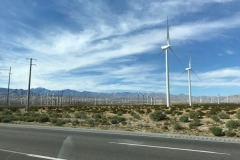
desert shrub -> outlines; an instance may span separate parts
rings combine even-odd
[[[87,117],[85,112],[79,112],[75,114],[75,118],[78,118],[83,119],[87,118]]]
[[[123,111],[121,110],[117,112],[118,117],[119,116],[122,116],[123,115]]]
[[[217,114],[217,116],[221,119],[229,119],[229,116],[226,112],[222,111]]]
[[[5,109],[2,113],[2,115],[12,115],[12,111],[6,109],[6,111]]]
[[[192,119],[200,117],[199,116],[199,112],[197,111],[190,111],[189,113],[189,117]]]
[[[213,120],[216,122],[220,122],[220,120],[218,116],[216,115],[212,115],[211,118]]]
[[[39,113],[31,112],[28,114],[32,117],[37,117],[41,115]]]
[[[216,136],[222,136],[225,134],[222,132],[222,128],[215,126],[211,127],[208,129]]]
[[[74,126],[79,125],[81,123],[76,119],[75,119],[71,121],[71,124]]]
[[[150,118],[154,121],[158,121],[166,119],[166,115],[161,112],[162,111],[156,110],[155,112],[150,114]]]
[[[230,120],[226,122],[226,127],[230,129],[234,129],[238,127],[240,127],[240,121],[238,120]]]
[[[182,122],[188,122],[188,118],[190,118],[186,115],[183,115],[179,117],[179,120]]]
[[[32,122],[36,121],[36,117],[33,117],[29,116],[25,118],[24,121],[27,122]]]
[[[152,112],[153,111],[149,108],[148,107],[146,113],[148,114]]]
[[[181,125],[177,122],[173,122],[172,121],[171,126],[174,130],[181,130],[182,129]]]
[[[140,115],[141,114],[144,114],[146,112],[143,110],[139,110]]]
[[[126,121],[126,119],[124,117],[114,116],[112,117],[111,118],[111,122],[112,124],[116,124]]]
[[[18,109],[17,111],[16,109],[15,115],[17,116],[21,116],[22,114],[20,109]]]
[[[92,128],[94,125],[94,119],[88,119],[87,122],[87,124],[91,126]]]
[[[225,131],[224,132],[227,137],[232,137],[236,135],[236,131],[235,133],[232,129],[229,129]]]
[[[95,113],[93,116],[94,119],[101,119],[102,117],[103,116],[99,113]]]
[[[239,119],[240,119],[240,110],[238,110],[237,112],[236,110],[235,117]]]
[[[57,118],[51,118],[50,122],[53,124],[56,124],[57,120]]]
[[[168,110],[167,111],[166,109],[165,114],[172,114],[172,111]]]
[[[136,119],[140,119],[139,113],[138,115],[137,113],[132,111],[132,112],[129,113]]]
[[[13,121],[14,119],[14,117],[10,115],[1,115],[0,117],[0,121],[4,123],[8,123]]]
[[[71,116],[69,114],[65,113],[64,115],[63,113],[63,118],[71,118]]]
[[[117,116],[113,116],[112,118],[111,116],[111,123],[114,124],[118,124],[118,117]]]
[[[65,122],[63,119],[62,119],[57,119],[56,126],[61,126],[66,123]]]
[[[198,118],[194,118],[193,121],[192,120],[189,124],[189,128],[191,129],[194,129],[195,128],[201,124],[199,119]]]
[[[39,118],[37,119],[39,123],[40,122],[49,122],[50,120],[48,116],[49,115],[43,114],[37,117]]]
[[[56,111],[58,113],[63,112],[61,110],[57,108]]]
[[[126,118],[122,117],[118,117],[117,119],[119,123],[126,121]]]

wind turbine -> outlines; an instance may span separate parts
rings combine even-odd
[[[169,87],[170,89],[169,84],[169,72],[168,57],[168,50],[169,48],[172,52],[174,54],[181,64],[182,64],[172,49],[170,43],[169,31],[168,20],[168,16],[167,19],[167,45],[161,47],[162,51],[161,54],[164,50],[165,52],[165,56],[166,60],[165,58],[166,64],[166,99],[167,107],[170,107],[170,91]]]
[[[185,71],[181,73],[189,72],[188,73],[188,78],[189,92],[189,106],[192,106],[192,102],[191,87],[191,83],[190,72],[194,73],[199,80],[201,79],[195,74],[196,73],[192,70],[191,65],[191,55],[190,53],[189,63],[189,67],[185,69]]]

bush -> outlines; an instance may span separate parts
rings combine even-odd
[[[162,111],[156,110],[155,112],[150,114],[150,118],[154,121],[158,121],[166,119],[166,115],[161,112]]]
[[[53,118],[49,121],[53,124],[56,124],[57,120],[57,118]]]
[[[175,130],[181,130],[182,128],[179,123],[175,122],[171,124],[171,127]]]
[[[182,122],[188,122],[189,117],[187,115],[183,115],[179,117],[179,120]]]
[[[75,118],[79,118],[83,119],[87,118],[86,113],[82,112],[79,112],[75,114]]]
[[[2,115],[12,115],[12,111],[6,109],[6,111],[5,109],[2,113]]]
[[[240,121],[238,120],[230,120],[226,122],[226,127],[230,129],[234,129],[240,126]]]
[[[111,116],[111,123],[114,124],[118,124],[118,117],[117,116],[113,116],[112,118]]]
[[[91,126],[92,128],[94,125],[94,119],[88,119],[87,122],[87,124]]]
[[[197,111],[190,111],[189,113],[189,117],[192,119],[200,117],[199,116],[199,112]]]
[[[239,110],[235,113],[235,117],[239,119],[240,119],[240,110]]]
[[[50,121],[49,117],[45,114],[43,114],[38,117],[38,122],[49,122]]]
[[[30,117],[26,117],[25,120],[25,122],[32,122],[36,121],[36,118],[34,117],[28,116]]]
[[[201,124],[199,119],[195,118],[194,117],[193,122],[192,120],[189,124],[189,128],[191,129],[194,129],[195,128]]]
[[[220,120],[218,116],[216,115],[212,115],[211,118],[213,120],[216,122],[220,122]]]
[[[59,126],[63,126],[61,125],[65,124],[65,121],[61,119],[57,119],[56,125]]]
[[[221,119],[229,119],[229,115],[225,112],[222,111],[218,113],[217,116]]]
[[[224,136],[224,133],[222,132],[222,128],[214,126],[215,127],[210,127],[209,130],[216,136]]]
[[[76,119],[73,119],[75,120],[71,120],[73,121],[71,122],[73,126],[79,125],[80,122]]]
[[[126,118],[122,117],[118,117],[118,119],[117,119],[119,123],[126,121]]]
[[[64,115],[63,113],[63,118],[71,118],[71,116],[69,114],[65,113]]]
[[[99,113],[95,113],[93,116],[94,119],[101,119],[102,117],[103,116]]]
[[[122,116],[123,115],[123,111],[121,110],[117,112],[118,117],[119,116]]]
[[[117,119],[111,119],[111,123],[114,124],[118,124],[118,123]]]
[[[9,115],[4,115],[0,116],[0,121],[4,123],[8,123],[13,121],[14,117],[13,119],[13,116]]]
[[[130,114],[136,119],[140,119],[140,117],[137,113],[132,111]]]
[[[230,129],[228,130],[227,130],[224,132],[227,137],[232,137],[236,135],[236,132],[235,132]]]

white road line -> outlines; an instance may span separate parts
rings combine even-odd
[[[65,160],[67,159],[63,159],[51,157],[39,155],[34,154],[30,154],[22,152],[12,151],[10,150],[0,149],[0,151],[7,152],[11,153],[24,155],[32,157],[42,158],[42,159],[57,160]]]
[[[64,159],[56,158],[52,157],[44,156],[32,154],[27,154],[27,156],[40,158],[52,160],[66,160]]]
[[[200,152],[204,153],[219,154],[229,155],[231,154],[225,153],[215,152],[211,151],[197,150],[190,149],[178,148],[167,147],[159,146],[144,145],[138,144],[122,143],[113,142],[109,142],[109,143],[116,144],[124,145],[133,146],[142,147],[157,148],[163,149],[178,150],[186,151],[195,152]]]

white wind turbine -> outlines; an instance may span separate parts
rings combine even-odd
[[[194,73],[199,80],[202,81],[200,79],[195,73],[192,69],[191,66],[191,56],[190,54],[189,63],[189,67],[185,69],[185,71],[181,73],[189,72],[188,73],[188,78],[189,92],[189,106],[192,106],[192,102],[191,89],[191,84],[190,71]]]
[[[165,55],[166,61],[165,59],[166,63],[166,99],[167,107],[170,107],[170,91],[169,87],[170,89],[169,84],[169,72],[168,57],[168,50],[169,48],[172,52],[174,54],[181,64],[182,64],[172,49],[170,43],[169,30],[168,21],[168,17],[167,20],[167,45],[161,47],[162,51],[161,54],[164,50],[166,54]]]

